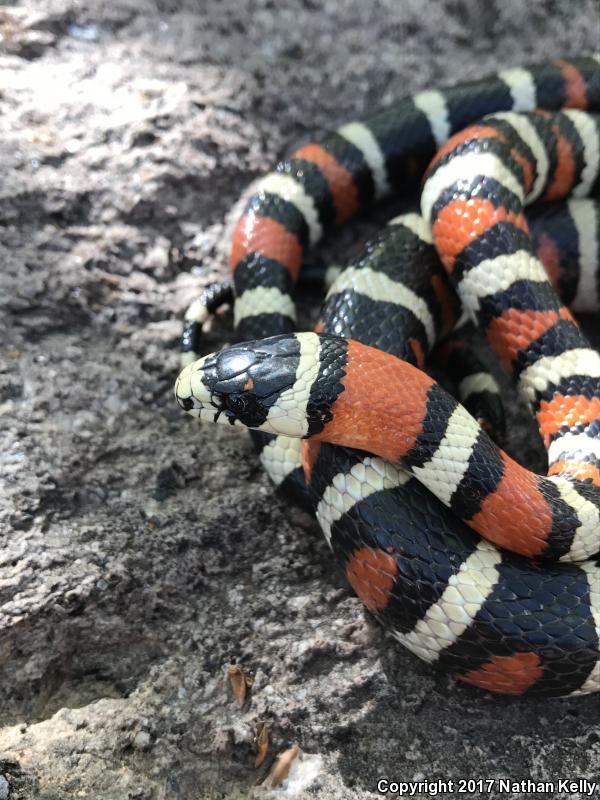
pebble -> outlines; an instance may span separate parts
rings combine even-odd
[[[146,731],[142,730],[137,733],[134,739],[134,745],[137,749],[142,750],[148,750],[151,744],[151,739],[150,734]]]

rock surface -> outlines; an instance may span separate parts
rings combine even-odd
[[[198,428],[177,409],[170,393],[177,366],[178,319],[190,298],[215,275],[224,275],[227,214],[246,184],[292,145],[416,90],[557,54],[579,54],[598,45],[599,20],[597,3],[405,0],[245,1],[145,0],[26,0],[16,7],[0,6],[1,60],[0,318],[2,325],[0,376],[0,799],[189,800],[256,796],[276,754],[296,744],[318,759],[307,759],[295,795],[319,798],[375,797],[376,779],[417,780],[476,778],[599,778],[600,710],[598,698],[548,703],[499,698],[454,683],[388,642],[333,570],[332,558],[313,521],[274,496],[245,434]],[[389,208],[344,232],[321,253],[338,262],[389,214]],[[232,701],[224,676],[234,662],[253,678],[250,697],[242,709]],[[267,721],[270,743],[266,761],[255,769],[255,729],[258,720]],[[530,464],[540,459],[529,427],[517,424],[511,445],[525,444]],[[230,318],[215,323],[208,346],[226,342]]]

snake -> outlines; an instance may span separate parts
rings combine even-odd
[[[240,342],[186,364],[176,380],[175,395],[180,406],[197,419],[251,429],[263,462],[276,485],[303,481],[308,501],[353,590],[396,640],[427,662],[446,668],[459,680],[490,691],[516,695],[569,696],[600,691],[600,355],[590,346],[570,310],[597,310],[600,279],[598,268],[600,153],[600,57],[588,56],[505,70],[481,80],[418,93],[364,122],[347,123],[319,144],[304,145],[258,183],[234,231],[230,257],[235,289],[234,321]],[[459,304],[480,329],[530,407],[548,454],[548,474],[535,475],[501,449],[473,416],[423,368],[436,339],[453,328]],[[420,213],[395,219],[333,283],[316,330],[297,333],[293,292],[307,247],[383,195],[407,193],[420,186]],[[554,201],[562,201],[562,220],[546,225]],[[572,256],[563,255],[560,238],[570,230]],[[470,388],[493,387],[479,371]],[[188,317],[188,350],[194,350],[189,328],[202,320]],[[539,210],[526,217],[524,208],[537,201]]]

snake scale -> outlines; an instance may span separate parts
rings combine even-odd
[[[307,495],[325,536],[353,589],[396,639],[426,661],[445,667],[460,680],[499,693],[559,696],[600,691],[600,355],[591,348],[570,310],[597,310],[600,297],[599,243],[600,125],[600,57],[592,56],[506,70],[478,81],[414,95],[366,121],[346,124],[321,142],[303,146],[259,182],[234,232],[230,261],[234,277],[237,344],[188,364],[178,377],[174,394],[182,408],[200,419],[251,428],[264,466],[279,487],[305,481]],[[460,307],[485,332],[489,344],[532,410],[549,457],[547,476],[535,475],[506,454],[462,405],[427,373],[429,351],[455,326]],[[407,193],[420,184],[420,213],[394,219],[339,276],[329,291],[316,331],[297,334],[293,293],[307,247],[383,195]],[[493,381],[475,367],[461,377],[462,397],[495,391]],[[202,319],[191,315],[185,340],[194,351],[192,330]]]

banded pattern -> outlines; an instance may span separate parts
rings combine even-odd
[[[566,305],[576,312],[595,312],[600,305],[600,212],[597,201],[592,199],[572,199],[558,203],[533,205],[527,215],[537,257],[542,261],[553,285]],[[551,224],[546,224],[549,216],[553,219]]]
[[[413,463],[445,447],[459,450],[454,481],[463,480],[467,453],[481,444],[473,420],[425,374],[381,351],[325,334],[306,333],[280,336],[234,346],[186,368],[176,390],[180,403],[191,397],[193,413],[203,417],[211,400],[233,421],[260,428],[267,416],[276,421],[280,417],[269,410],[279,403],[273,396],[290,398],[298,381],[297,397],[304,403],[304,420],[297,420],[296,436],[306,436],[308,427],[316,431],[303,444],[303,462],[319,521],[353,588],[367,606],[389,626],[395,637],[421,657],[445,665],[460,679],[496,691],[553,695],[600,690],[597,587],[600,580],[600,562],[596,559],[581,564],[541,565],[503,553],[479,538],[417,481],[388,460],[408,453]],[[301,367],[302,353],[319,352],[322,356],[312,388],[307,390],[305,368]],[[597,507],[589,503],[587,518],[578,509],[590,535],[600,530]],[[324,439],[331,443],[351,443],[383,455],[386,460],[320,442]],[[265,357],[278,359],[278,369],[269,370],[270,385],[263,388],[260,379]],[[563,499],[570,504],[579,494],[573,482],[563,480]],[[455,433],[467,418],[474,434],[470,441]],[[252,395],[226,389],[253,383]],[[371,403],[357,407],[357,395],[367,390]],[[449,469],[440,456],[437,461],[437,476]],[[490,462],[489,453],[478,462],[481,467]]]
[[[425,659],[446,664],[461,679],[495,691],[562,694],[569,690],[593,691],[598,684],[595,627],[589,623],[593,616],[592,588],[599,575],[595,562],[575,568],[566,566],[543,569],[482,548],[495,565],[508,564],[505,580],[500,566],[492,572],[494,581],[485,578],[475,536],[439,506],[433,511],[436,501],[405,473],[383,460],[324,445],[304,459],[320,523],[338,558],[344,563],[348,579],[369,608],[383,619],[397,639]],[[400,265],[390,277],[400,280],[404,271],[411,280],[415,241],[411,241],[414,218],[407,218],[408,226],[400,218],[384,232],[391,238],[390,263]],[[566,638],[561,606],[547,616],[547,597],[553,586],[564,586],[566,580],[582,624],[575,634]],[[287,469],[291,469],[299,440],[282,437],[269,443],[277,461],[283,451]],[[330,307],[324,310],[323,319],[335,325],[336,315],[345,318],[335,285],[330,292]],[[521,617],[527,609],[544,609],[543,637],[537,625],[530,635],[531,626]],[[372,544],[373,526],[379,524],[388,540],[401,535],[391,558],[389,544],[383,549],[380,537]],[[443,558],[457,567],[444,582],[431,568]],[[377,267],[384,237],[381,233],[374,248],[369,248],[374,260],[363,258],[371,268]],[[496,594],[506,597],[511,593],[512,604],[507,623],[505,601],[494,614]],[[430,582],[435,580],[439,595],[437,603],[424,602]],[[407,531],[413,532],[419,545],[418,556],[406,549]],[[413,245],[405,249],[405,265],[398,251],[398,239],[405,237]],[[360,293],[346,298],[360,317]],[[406,553],[406,568],[398,567],[399,553]],[[526,661],[513,655],[518,651],[527,653]],[[420,242],[424,252],[429,245],[426,238]],[[541,658],[538,642],[546,641]],[[424,514],[428,521],[424,527],[418,524]],[[296,375],[300,359],[293,363]],[[390,512],[381,512],[391,502]],[[288,443],[285,452],[278,445]],[[398,487],[407,487],[405,496]],[[388,570],[382,570],[382,557]],[[407,608],[416,609],[410,617]],[[452,580],[456,572],[461,581]],[[369,329],[376,338],[377,329]],[[407,326],[404,338],[411,333]]]
[[[591,56],[568,61],[560,60],[530,67],[505,70],[495,75],[439,91],[426,91],[409,98],[363,122],[354,122],[341,127],[319,144],[310,144],[293,153],[264,178],[249,201],[234,233],[230,260],[239,310],[236,314],[238,338],[244,340],[294,330],[295,318],[289,301],[281,298],[290,293],[297,279],[305,249],[317,241],[327,229],[348,219],[375,200],[394,191],[405,192],[411,185],[416,186],[436,150],[454,133],[488,113],[532,110],[537,107],[552,110],[565,107],[583,109],[600,108],[600,63]],[[260,286],[270,289],[263,306],[261,295],[243,296]],[[583,130],[586,122],[573,111],[572,126]],[[276,296],[282,300],[279,310],[274,304]],[[584,184],[591,181],[586,174]]]
[[[599,644],[600,628],[596,623],[599,607],[600,562],[594,561],[578,565],[541,565],[504,553],[483,541],[449,514],[417,480],[400,470],[394,475],[390,464],[356,452],[321,444],[312,472],[321,476],[316,486],[318,519],[355,592],[398,641],[429,663],[439,663],[463,681],[498,692],[556,695],[594,691],[600,689]]]
[[[350,426],[360,447],[366,446],[347,400],[359,394],[360,380],[348,379],[361,346],[311,334],[247,344],[229,351],[228,369],[222,369],[219,355],[208,359],[210,371],[202,373],[204,362],[181,374],[176,391],[181,404],[201,417],[214,416],[272,431],[281,430],[277,397],[286,395],[290,404],[296,379],[305,409],[304,419],[284,423],[287,433],[312,437],[303,445],[304,467],[322,525],[339,557],[347,564],[347,577],[368,606],[387,620],[401,641],[423,657],[445,664],[466,681],[498,691],[561,694],[593,691],[600,688],[598,661],[600,570],[598,560],[542,568],[516,557],[500,555],[492,546],[479,541],[413,478],[379,458],[354,453],[317,441]],[[437,145],[441,145],[452,132],[488,112],[539,107],[599,107],[600,75],[596,58],[507,71],[487,81],[442,92],[424,92],[399,107],[368,122],[345,126],[323,146],[308,146],[276,170],[302,184],[304,196],[284,197],[305,219],[282,224],[285,236],[277,226],[253,219],[262,215],[265,190],[256,195],[239,225],[232,250],[232,267],[245,259],[268,272],[281,254],[291,289],[305,248],[331,223],[345,220],[373,197],[383,195],[405,178],[418,177]],[[397,412],[413,417],[420,410],[418,421],[394,438],[385,429],[376,431],[377,443],[404,454],[430,483],[441,483],[451,505],[462,482],[476,475],[480,493],[463,491],[466,516],[482,498],[507,463],[456,406],[428,377],[407,373],[409,402]],[[488,189],[495,196],[504,192],[505,223],[526,232],[528,227],[519,219],[523,198],[559,195],[568,177],[578,176],[578,195],[595,188],[594,148],[589,117],[575,113],[567,114],[554,138],[558,143],[578,132],[584,143],[582,158],[571,152],[572,170],[565,170],[564,144],[552,150],[530,121],[519,123],[524,144],[513,158],[523,171],[521,193],[512,178],[519,172],[505,158],[494,176],[499,185]],[[538,494],[577,525],[569,547],[588,555],[600,528],[594,486],[557,475],[548,497],[537,487]],[[395,515],[410,507],[410,497],[422,498],[405,516],[410,527],[399,530],[395,543],[380,537],[368,540],[384,516],[377,505],[406,488],[408,498],[391,500]],[[422,296],[401,290],[393,294],[399,305],[408,303],[416,340],[425,348],[431,344],[431,321],[437,335],[438,325],[427,304],[414,301]],[[239,316],[241,336],[264,335],[294,325],[249,304],[255,314]],[[465,537],[455,548],[421,539],[424,518],[428,527],[438,518]],[[376,286],[358,273],[341,288],[377,303],[391,286],[385,280]],[[347,559],[338,543],[338,529],[352,530],[351,517],[358,509],[364,527],[348,540]],[[410,550],[408,529],[421,546],[422,572],[416,568],[418,557],[402,559]],[[393,135],[388,143],[398,158],[387,158],[386,142],[377,133],[386,116]],[[300,367],[303,351],[319,353],[319,368]],[[471,166],[495,164],[493,147],[480,158],[470,159]],[[452,566],[444,584],[436,565],[446,555]],[[392,617],[411,608],[417,608],[406,624],[394,624]],[[263,435],[263,452],[277,451],[277,441]],[[531,382],[540,385],[549,377],[543,364]],[[326,452],[335,453],[330,480],[324,465]],[[564,371],[578,369],[583,356],[576,352]],[[265,362],[274,358],[281,369],[264,373]],[[552,546],[558,556],[567,545],[556,536]],[[436,585],[439,589],[428,605],[410,597],[430,596]],[[510,128],[511,122],[496,114],[496,127]],[[277,214],[286,209],[274,193],[272,203]],[[445,452],[461,455],[449,470]],[[409,355],[418,364],[419,347],[412,346]],[[348,469],[338,468],[347,452]],[[306,387],[312,375],[315,390]],[[373,414],[365,426],[378,421]]]
[[[598,641],[593,624],[584,628],[585,637],[575,636],[568,647],[557,648],[553,659],[532,657],[539,649],[540,631],[522,623],[523,608],[544,608],[548,573],[524,563],[505,582],[496,566],[508,558],[488,544],[478,544],[476,536],[450,514],[409,474],[385,461],[323,443],[316,451],[310,440],[304,448],[312,447],[310,481],[319,522],[351,585],[369,609],[380,618],[397,640],[427,661],[445,663],[459,679],[493,690],[519,694],[526,690],[553,694],[576,690],[583,684],[591,691],[595,682],[587,678],[597,662]],[[417,274],[425,288],[428,274],[443,282],[427,252],[431,239],[428,227],[420,219],[421,253],[428,256],[420,259],[413,248],[398,249],[397,238],[413,236],[402,228],[403,224],[415,231],[414,216],[400,218],[376,239],[377,246],[369,245],[353,272],[360,272],[360,262],[371,269],[380,265],[382,248],[394,279],[412,286]],[[361,324],[368,309],[363,307],[359,280],[352,292],[345,290],[345,303],[339,301],[334,283],[322,314],[322,331],[336,333],[341,321],[362,343],[387,345],[385,321],[380,316],[377,324]],[[472,389],[497,400],[496,385],[464,346],[459,333],[446,339],[445,351],[437,354],[453,367],[456,376],[465,382],[463,392],[468,395]],[[579,612],[583,623],[592,619],[586,573],[569,568],[576,595],[583,595]],[[519,599],[507,613],[505,605],[486,616],[488,596],[492,600],[494,588]],[[562,620],[556,610],[542,627],[546,643],[554,640]],[[410,341],[413,333],[409,318],[397,331],[399,341]],[[564,567],[554,569],[554,581],[564,580]],[[523,663],[514,653],[526,652],[531,663]],[[580,670],[569,663],[581,655]],[[552,231],[553,219],[545,218],[546,228]],[[391,246],[381,248],[385,233]],[[354,326],[347,320],[360,320]]]
[[[591,348],[571,314],[554,293],[530,236],[522,208],[541,175],[543,179],[533,194],[548,200],[597,185],[600,173],[600,119],[580,111],[560,113],[503,114],[486,118],[483,124],[469,128],[452,138],[439,152],[426,173],[421,206],[431,223],[435,244],[450,277],[471,317],[486,331],[488,341],[533,408],[548,452],[550,480],[539,479],[523,490],[524,501],[540,511],[541,519],[528,525],[532,536],[545,542],[545,550],[563,556],[568,553],[569,541],[582,526],[571,506],[556,493],[557,476],[564,475],[591,482],[595,489],[583,490],[600,499],[600,355]],[[475,514],[477,530],[498,531],[493,540],[518,550],[511,526],[499,518],[498,506],[508,465],[505,459],[497,479]],[[567,205],[568,218],[595,218],[595,205],[590,201],[577,206]],[[596,226],[578,237],[586,252],[597,235]],[[584,555],[594,551],[597,537],[591,533]]]

